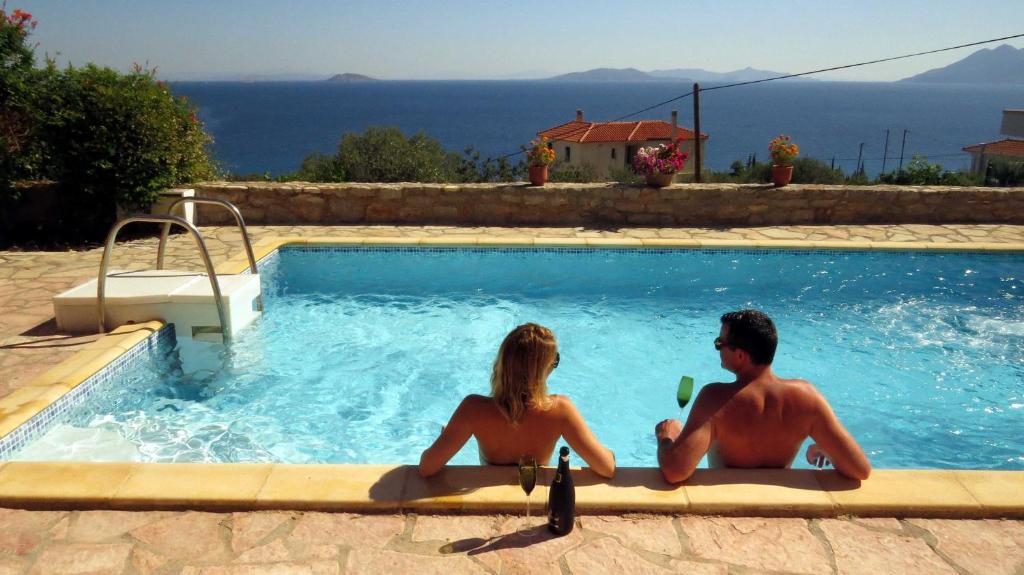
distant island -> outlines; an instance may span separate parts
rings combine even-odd
[[[352,73],[344,73],[332,76],[325,81],[329,82],[342,83],[355,82],[378,81],[377,79],[365,75]]]
[[[655,82],[662,81],[685,82],[714,82],[723,83],[740,82],[760,80],[788,75],[787,73],[756,69],[748,67],[743,69],[730,72],[719,73],[696,68],[688,69],[678,69],[656,70],[646,72],[633,68],[616,69],[612,68],[599,68],[590,70],[559,75],[545,79],[549,81],[570,82],[576,81],[595,82]]]
[[[1005,44],[993,49],[982,49],[961,60],[942,68],[934,69],[899,81],[915,83],[954,83],[977,84],[1024,84],[1024,49],[1017,49],[1009,45]]]
[[[659,78],[634,68],[617,69],[613,68],[598,68],[580,72],[576,72],[559,75],[545,79],[547,81],[570,82],[580,81],[591,82],[627,82],[650,81],[663,81],[670,78]]]

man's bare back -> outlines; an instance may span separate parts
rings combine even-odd
[[[756,381],[743,385],[736,383],[716,383],[704,387],[698,400],[707,405],[701,409],[710,412],[711,444],[709,455],[713,466],[750,468],[765,467],[789,467],[797,454],[801,444],[810,432],[819,409],[820,394],[805,380],[776,378],[776,381]]]
[[[723,326],[714,345],[721,355],[722,367],[737,374],[736,382],[709,384],[702,389],[694,403],[685,426],[677,420],[664,420],[656,426],[659,465],[666,480],[673,483],[688,479],[706,452],[712,467],[765,468],[785,468],[791,465],[805,439],[810,436],[816,443],[808,449],[807,461],[833,464],[838,471],[850,477],[865,479],[870,473],[870,465],[864,453],[838,419],[825,399],[814,386],[805,380],[780,378],[770,369],[776,343],[774,326],[764,314],[750,310],[723,315]],[[729,325],[733,321],[738,333],[730,334]]]

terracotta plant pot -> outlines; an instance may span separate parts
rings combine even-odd
[[[529,166],[529,180],[532,186],[543,186],[548,179],[548,166],[544,165],[539,165],[535,166]]]
[[[655,173],[655,174],[646,174],[646,183],[650,186],[659,188],[671,185],[675,174],[673,173]]]
[[[791,182],[793,171],[793,165],[772,165],[772,176],[774,187],[782,187],[787,185]]]

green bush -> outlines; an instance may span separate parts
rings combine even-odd
[[[1024,186],[1024,162],[1018,161],[994,160],[989,163],[985,180],[986,185],[1008,187]]]
[[[49,85],[41,98],[41,107],[44,111],[41,131],[52,152],[51,175],[69,195],[111,214],[117,206],[132,209],[147,208],[156,198],[159,191],[177,184],[211,178],[215,172],[206,152],[206,146],[210,140],[203,130],[191,105],[183,98],[175,98],[163,83],[155,81],[153,72],[138,68],[125,75],[110,69],[89,65],[83,68],[69,68],[48,77]]]
[[[599,181],[594,167],[590,163],[585,163],[578,165],[564,163],[555,161],[549,168],[549,181],[553,182],[576,183],[587,183]]]
[[[37,121],[34,103],[36,77],[39,73],[33,69],[34,57],[28,38],[36,24],[30,14],[17,10],[9,13],[4,9],[6,4],[0,4],[0,199],[12,199],[17,197],[19,189],[13,185],[17,180],[37,178],[43,152],[35,135]]]
[[[808,157],[802,157],[794,160],[793,165],[794,168],[792,180],[793,183],[835,184],[843,184],[845,180],[842,170],[831,168],[829,164],[817,159]]]
[[[878,183],[885,183],[903,185],[934,185],[965,186],[984,185],[985,181],[984,177],[967,173],[962,171],[953,171],[945,170],[941,164],[929,162],[925,156],[914,156],[904,169],[896,173],[881,175],[878,179]]]
[[[137,66],[127,75],[92,65],[58,70],[52,60],[41,70],[34,69],[33,54],[27,40],[31,27],[30,16],[16,10],[10,16],[0,11],[0,149],[4,153],[0,165],[0,191],[16,189],[12,184],[19,179],[48,179],[58,183],[64,214],[54,214],[54,221],[64,220],[59,229],[85,239],[105,232],[116,216],[116,208],[146,209],[163,188],[213,177],[217,173],[205,149],[211,140],[198,120],[194,107],[183,98],[174,97],[164,83],[155,80],[155,72]]]
[[[482,159],[479,153],[471,147],[463,151],[462,155],[444,150],[440,143],[420,132],[408,138],[396,127],[370,127],[362,134],[344,133],[336,155],[314,153],[307,156],[296,173],[288,177],[314,182],[448,182],[462,183],[515,181],[524,179],[527,165],[522,161],[513,163],[506,157]]]

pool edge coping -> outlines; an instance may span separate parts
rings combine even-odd
[[[431,511],[436,512],[520,512],[524,496],[506,467],[451,466],[433,479],[421,479],[411,465],[186,464],[1,461],[0,466],[0,506],[32,508],[256,510],[261,509],[307,509],[367,512]],[[1024,471],[914,470],[876,470],[872,478],[856,485],[833,471],[789,470],[700,470],[682,486],[668,486],[655,468],[622,468],[613,481],[605,482],[584,468],[579,473],[576,502],[581,512],[653,512],[734,515],[822,517],[845,515],[888,517],[938,517],[963,518],[1024,517]],[[276,237],[263,239],[253,247],[257,261],[288,245],[366,245],[476,247],[723,248],[1024,252],[1024,243],[963,242],[959,243],[761,240],[695,240],[681,239],[501,237],[479,236],[437,238],[330,236],[300,238]],[[164,322],[154,321],[118,327],[0,400],[0,438],[7,434],[160,329]],[[217,273],[241,273],[249,268],[247,257],[241,253],[217,266]]]
[[[363,465],[106,463],[9,461],[0,465],[0,507],[41,509],[184,510],[222,511],[295,510],[385,513],[412,512],[443,513],[520,513],[526,502],[512,467],[450,466],[433,478],[422,479],[411,465]],[[683,485],[667,485],[656,468],[623,468],[608,482],[584,468],[575,470],[577,512],[594,514],[626,512],[781,517],[914,517],[967,519],[1024,518],[1024,471],[878,470],[864,483],[847,479],[833,471],[777,469],[770,470],[700,469]],[[541,487],[532,498],[534,506],[542,509],[547,490]],[[546,485],[552,469],[544,469],[542,485]]]

